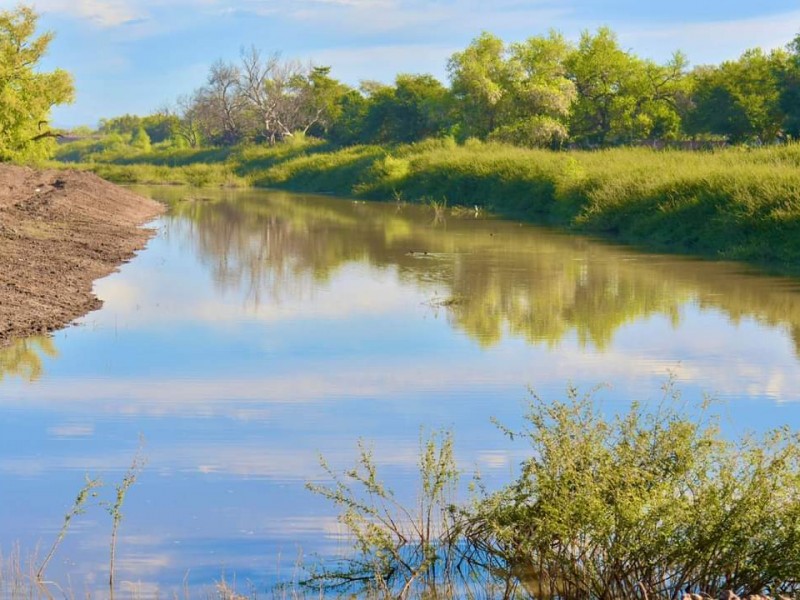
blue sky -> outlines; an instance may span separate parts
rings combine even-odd
[[[429,72],[444,80],[446,59],[485,29],[511,42],[556,28],[574,40],[582,30],[609,24],[618,34],[622,45],[640,55],[663,61],[677,48],[685,52],[693,64],[713,63],[738,56],[746,47],[782,47],[800,31],[800,2],[796,0],[649,0],[111,0],[36,0],[30,2],[42,15],[41,26],[57,33],[44,67],[62,67],[74,73],[78,92],[75,104],[54,110],[54,119],[59,126],[94,125],[100,117],[129,113],[145,114],[175,101],[176,97],[203,84],[208,67],[216,58],[237,59],[241,48],[254,45],[266,52],[280,51],[284,57],[333,66],[333,75],[353,85],[364,79],[391,81],[398,72]],[[0,0],[0,8],[12,8],[18,0]]]

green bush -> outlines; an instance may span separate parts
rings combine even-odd
[[[332,472],[334,487],[311,487],[344,509],[340,519],[354,539],[356,553],[333,568],[314,571],[313,585],[335,584],[350,591],[377,590],[387,596],[405,597],[411,591],[430,597],[455,597],[477,581],[484,590],[501,590],[503,597],[559,598],[564,600],[622,598],[672,599],[686,588],[713,597],[731,591],[741,596],[764,593],[791,595],[800,594],[800,435],[785,428],[735,441],[723,437],[705,405],[692,414],[669,384],[663,401],[649,410],[638,404],[616,417],[604,416],[592,395],[581,396],[572,388],[564,401],[546,402],[533,396],[521,431],[503,428],[508,437],[528,443],[527,455],[515,480],[494,492],[481,491],[469,503],[451,504],[443,491],[453,489],[458,475],[449,438],[439,445],[432,441],[424,445],[420,467],[422,496],[414,509],[404,507],[380,481],[372,458],[363,449],[358,467],[341,475]],[[418,527],[434,518],[437,526]]]
[[[516,481],[493,494],[485,495],[464,511],[466,539],[492,567],[517,579],[531,594],[569,598],[642,597],[671,598],[686,587],[715,597],[729,589],[741,595],[761,593],[766,589],[793,594],[800,590],[800,437],[786,429],[737,441],[723,439],[713,422],[699,422],[676,405],[678,397],[669,387],[665,403],[650,411],[637,404],[619,418],[604,418],[590,396],[579,397],[573,389],[565,402],[531,401],[524,431],[505,431],[514,438],[527,441],[531,450]]]

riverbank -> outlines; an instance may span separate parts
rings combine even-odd
[[[800,144],[754,149],[737,147],[710,152],[658,151],[645,148],[620,148],[601,151],[553,152],[471,141],[459,146],[451,138],[393,147],[363,146],[335,149],[313,142],[280,145],[276,147],[156,151],[130,156],[77,156],[64,151],[63,156],[98,161],[81,165],[111,180],[124,183],[188,183],[196,185],[257,186],[375,199],[461,205],[598,235],[655,250],[751,262],[785,273],[798,273],[800,266]]]
[[[23,167],[1,165],[0,170],[0,347],[15,338],[58,329],[102,304],[92,293],[93,281],[112,272],[143,246],[153,232],[139,227],[162,212],[163,205],[129,192],[90,173],[54,170],[38,171]]]

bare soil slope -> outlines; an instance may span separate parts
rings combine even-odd
[[[135,251],[142,248],[152,232],[138,227],[164,211],[162,205],[107,182],[90,173],[70,171],[37,171],[23,167],[0,165],[0,347],[15,338],[61,328],[74,319],[102,305],[92,293],[92,281],[110,273],[133,256]]]

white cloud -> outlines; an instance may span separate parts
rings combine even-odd
[[[102,27],[111,27],[120,25],[145,18],[146,14],[134,6],[131,6],[123,0],[80,0],[76,5],[81,15],[87,18],[93,23]]]
[[[154,10],[183,6],[189,8],[195,8],[217,4],[219,0],[66,0],[33,0],[33,6],[40,12],[66,15],[77,19],[86,21],[99,28],[113,28],[151,20]]]
[[[96,26],[104,28],[114,27],[147,18],[148,14],[144,7],[139,5],[140,3],[127,0],[80,0],[76,2],[72,0],[38,0],[34,5],[37,10],[46,13],[53,13],[66,14],[89,22]]]
[[[382,3],[357,2],[350,4],[339,2],[329,4],[313,3],[304,3],[297,10],[287,13],[293,18],[308,21],[334,21],[339,28],[357,37],[395,32],[416,38],[431,38],[426,32],[433,32],[436,40],[452,34],[461,39],[465,34],[471,37],[483,30],[499,31],[508,28],[524,28],[530,35],[546,29],[544,25],[565,17],[569,13],[563,9],[556,9],[517,4],[502,6],[493,3],[477,4],[463,0],[446,4],[432,4],[424,6],[406,2]]]
[[[438,44],[410,44],[406,45],[387,45],[353,48],[334,48],[317,50],[301,59],[312,61],[316,64],[332,66],[334,76],[351,84],[355,84],[362,80],[393,81],[395,76],[400,73],[414,73],[422,71],[430,73],[442,80],[446,78],[445,69],[448,57],[458,50],[458,47]]]
[[[67,423],[50,427],[47,431],[50,436],[58,438],[83,438],[92,436],[94,433],[94,426],[91,424]]]
[[[629,24],[621,23],[618,31],[623,45],[632,47],[635,52],[642,54],[665,56],[671,51],[678,50],[685,52],[693,63],[716,63],[738,57],[745,49],[757,47],[771,49],[783,47],[795,36],[800,28],[800,9],[791,12],[738,20],[721,20],[698,23],[675,23],[646,25],[634,28]]]

